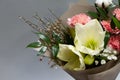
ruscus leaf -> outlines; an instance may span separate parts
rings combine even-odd
[[[107,17],[107,15],[106,11],[101,8],[97,7],[96,8],[100,16],[104,19],[108,18]]]
[[[59,34],[58,34],[53,31],[52,35],[53,33],[53,37],[57,43],[60,43],[61,41]]]
[[[88,15],[89,15],[94,18],[98,18],[99,17],[97,13],[95,12],[88,11]]]
[[[36,55],[39,56],[45,53],[47,49],[47,47],[45,46],[41,46],[39,53]]]
[[[59,47],[55,45],[53,46],[52,47],[52,51],[53,57],[55,57],[56,59],[59,49]]]
[[[107,45],[110,37],[110,34],[107,32],[106,32],[104,40],[104,47],[105,49]]]
[[[113,16],[112,19],[117,28],[120,29],[120,21],[116,18]]]
[[[39,42],[34,42],[30,43],[28,46],[27,44],[27,48],[37,48],[41,46],[41,43]]]
[[[42,33],[38,32],[40,33],[36,32],[34,33],[37,34],[40,39],[44,41],[48,44],[50,43],[50,38],[46,35]]]

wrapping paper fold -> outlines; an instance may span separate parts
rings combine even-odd
[[[78,71],[64,70],[69,74],[74,78],[76,79],[74,80],[115,80],[120,70],[120,63],[117,61],[111,61],[106,64],[102,66],[90,69],[82,70],[83,71]]]
[[[94,68],[80,71],[76,71],[66,70],[66,69],[64,70],[74,78],[76,79],[74,80],[115,80],[120,70],[120,65],[119,61],[120,63],[119,59],[118,61],[111,61],[106,64],[99,67]],[[65,25],[66,23],[68,18],[72,17],[74,15],[78,14],[82,12],[83,13],[87,11],[91,11],[91,10],[95,11],[95,10],[94,6],[90,5],[86,0],[81,0],[83,1],[78,2],[80,3],[70,4],[69,9],[65,12],[63,16],[61,16],[61,19]]]

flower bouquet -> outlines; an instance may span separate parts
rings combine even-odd
[[[52,19],[48,17],[41,19],[37,14],[33,17],[38,20],[39,24],[40,25],[37,25],[28,20],[23,17],[19,17],[22,19],[33,28],[35,29],[34,33],[38,36],[38,40],[39,41],[30,43],[27,47],[32,48],[38,52],[37,56],[41,56],[40,59],[41,61],[43,57],[48,57],[48,58],[55,63],[51,66],[56,65],[58,65],[64,69],[62,70],[64,70],[77,80],[115,80],[115,79],[118,74],[120,70],[119,66],[120,66],[120,37],[120,0],[118,0],[118,4],[114,2],[111,0],[96,0],[95,5],[95,6],[90,5],[86,0],[82,1],[71,5],[67,12],[62,16],[58,17],[49,9],[53,17]]]

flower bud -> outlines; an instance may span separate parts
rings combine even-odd
[[[96,2],[94,2],[98,5],[97,6],[101,7],[105,7],[105,8],[112,4],[112,0],[96,0]]]

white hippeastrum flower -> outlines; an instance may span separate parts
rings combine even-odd
[[[100,51],[103,50],[104,44],[105,31],[103,31],[102,27],[98,21],[98,20],[95,19],[90,21],[85,25],[80,24],[76,24],[75,29],[75,34],[76,32],[75,36],[76,34],[74,42],[76,49],[83,53],[91,55],[95,55],[99,54]]]
[[[104,43],[105,32],[103,30],[99,22],[95,19],[90,21],[85,25],[80,24],[76,24],[75,29],[75,34],[74,45],[76,46],[64,44],[59,44],[59,49],[57,57],[61,60],[67,62],[63,67],[63,68],[73,70],[84,70],[85,68],[85,64],[91,65],[93,63],[94,59],[94,55],[100,54],[98,53],[103,49]],[[87,57],[85,57],[81,54],[88,54]]]
[[[84,70],[85,69],[85,65],[84,60],[82,56],[78,50],[77,51],[75,47],[71,45],[59,44],[59,51],[57,57],[63,61],[67,62],[63,67],[63,68],[73,70]]]
[[[95,3],[100,7],[104,7],[102,6],[107,7],[112,4],[113,4],[112,1],[113,0],[96,0],[96,2]]]

